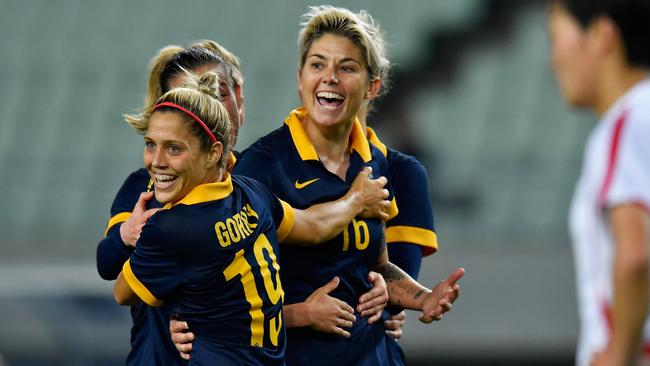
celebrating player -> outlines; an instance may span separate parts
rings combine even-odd
[[[364,166],[372,166],[375,172],[387,174],[388,162],[379,150],[368,143],[365,132],[356,117],[361,105],[375,94],[380,85],[380,69],[387,62],[369,34],[368,14],[357,15],[345,9],[329,7],[315,7],[307,16],[300,36],[299,93],[304,107],[292,111],[281,128],[260,139],[243,153],[234,171],[258,179],[280,197],[296,207],[303,207],[332,198],[346,190],[354,174]],[[333,240],[315,247],[282,247],[283,272],[282,277],[286,293],[285,317],[288,328],[287,364],[293,365],[330,363],[332,353],[341,364],[372,365],[386,363],[384,325],[350,318],[351,310],[356,307],[358,296],[369,288],[368,273],[372,268],[383,274],[388,284],[391,303],[405,308],[423,310],[421,320],[427,322],[440,318],[459,294],[455,282],[464,274],[461,268],[431,291],[421,286],[387,260],[382,223],[377,220],[355,219],[343,233]],[[312,309],[328,303],[335,303],[339,308],[334,321],[318,322],[311,317]],[[330,280],[329,293],[315,291]],[[341,305],[335,301],[343,301],[347,306]]]
[[[631,365],[641,362],[650,363],[650,324],[647,319],[649,302],[650,210],[650,50],[647,43],[650,32],[650,3],[646,0],[555,0],[550,3],[549,24],[552,45],[552,63],[561,92],[569,104],[590,109],[600,117],[600,121],[590,134],[586,147],[581,175],[576,187],[571,209],[570,224],[575,253],[579,307],[581,326],[576,359],[578,365]]]
[[[106,280],[114,280],[120,272],[123,265],[133,251],[143,225],[152,214],[161,206],[153,197],[151,177],[145,169],[139,169],[127,178],[115,198],[111,210],[111,218],[108,223],[104,239],[99,243],[97,251],[97,265],[99,274]],[[241,86],[233,76],[232,67],[227,64],[213,51],[204,47],[207,41],[192,47],[186,48],[171,46],[163,48],[152,61],[144,107],[148,109],[166,92],[173,86],[180,86],[184,80],[182,69],[197,72],[211,70],[219,74],[219,97],[229,114],[232,129],[237,129],[241,122],[239,105],[243,104],[243,99],[238,97],[241,93]],[[127,365],[153,364],[160,365],[185,364],[176,351],[169,337],[168,323],[170,315],[166,306],[155,308],[140,303],[131,307],[133,326],[131,330],[131,350],[126,361]],[[232,143],[236,142],[236,134],[231,134]]]

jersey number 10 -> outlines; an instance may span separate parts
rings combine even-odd
[[[251,346],[260,347],[263,345],[264,335],[265,331],[264,326],[265,321],[262,309],[263,305],[263,301],[259,294],[251,266],[244,256],[244,249],[240,249],[236,254],[234,259],[226,268],[223,272],[227,282],[238,276],[243,286],[246,299],[250,305],[251,327]],[[264,234],[260,234],[253,246],[254,253],[256,262],[259,267],[259,273],[262,277],[266,293],[271,303],[269,306],[277,305],[279,301],[284,299],[284,293],[280,281],[279,272],[280,268],[272,247],[270,243]],[[269,320],[269,337],[273,346],[277,346],[279,333],[282,328],[282,312],[280,311],[277,316]],[[269,264],[264,256],[265,250],[272,262],[272,265],[275,270],[275,286],[271,278],[271,273],[269,269]]]

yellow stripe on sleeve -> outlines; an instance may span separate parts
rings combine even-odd
[[[124,263],[122,272],[125,279],[128,284],[140,299],[149,305],[153,307],[160,307],[164,302],[158,299],[137,279],[132,270],[130,264],[130,259]]]
[[[282,221],[277,229],[278,242],[282,242],[286,238],[290,232],[293,226],[294,222],[294,210],[292,206],[282,200],[280,200],[282,207],[284,212]]]
[[[430,230],[409,226],[391,226],[386,229],[386,235],[387,243],[402,242],[410,243],[422,246],[425,254],[426,255],[434,253],[438,248],[437,236],[435,232]]]
[[[389,210],[388,208],[389,219],[391,219],[398,215],[399,212],[395,197],[392,198]]]
[[[130,212],[122,212],[115,215],[108,221],[106,230],[105,231],[104,236],[106,237],[107,234],[110,229],[114,226],[127,220],[128,220],[132,213]]]

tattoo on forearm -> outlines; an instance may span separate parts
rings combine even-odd
[[[381,266],[378,270],[379,273],[381,273],[387,283],[400,280],[406,278],[403,272],[396,266],[391,263],[386,264]]]
[[[377,268],[377,272],[381,273],[385,280],[388,288],[389,296],[393,305],[402,306],[402,304],[410,303],[413,304],[413,302],[408,300],[409,299],[415,300],[419,303],[423,298],[422,296],[427,292],[417,285],[405,272],[395,265],[389,262],[382,265]]]

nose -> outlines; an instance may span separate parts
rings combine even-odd
[[[167,163],[166,155],[165,153],[165,149],[157,147],[156,148],[152,153],[152,166],[158,168],[162,167],[166,167]]]
[[[326,84],[338,84],[339,82],[338,76],[337,75],[335,71],[329,71],[324,78],[323,81]]]

